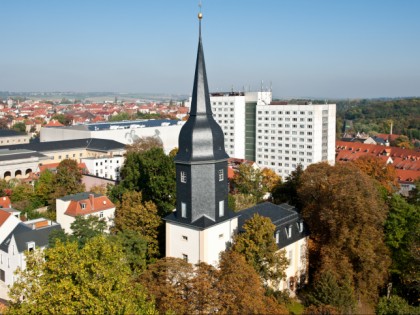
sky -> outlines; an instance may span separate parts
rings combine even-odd
[[[272,88],[273,96],[279,98],[309,97],[316,98],[360,98],[420,96],[420,0],[202,0],[202,35],[210,91],[256,90]],[[197,49],[199,0],[21,0],[0,0],[0,91],[26,92],[41,91],[115,92],[180,94],[191,95]]]

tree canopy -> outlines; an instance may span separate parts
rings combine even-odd
[[[10,290],[10,295],[12,299],[9,309],[9,314],[29,314],[50,313],[73,314],[80,313],[113,314],[119,313],[130,314],[136,313],[147,314],[156,314],[153,303],[147,301],[146,293],[139,284],[132,282],[130,269],[121,250],[116,243],[110,242],[102,235],[89,240],[83,248],[79,248],[77,243],[73,242],[62,243],[58,242],[55,247],[47,249],[43,252],[38,250],[27,253],[27,269],[18,271],[18,279]]]
[[[383,226],[387,215],[387,208],[379,194],[376,186],[372,179],[362,172],[354,165],[347,163],[340,163],[334,166],[323,163],[310,165],[301,177],[301,184],[298,190],[298,196],[303,204],[302,215],[309,227],[312,242],[309,258],[312,276],[316,276],[329,269],[339,282],[348,279],[355,288],[355,292],[371,301],[377,299],[379,289],[387,279],[387,271],[390,264],[389,252],[384,242]]]
[[[128,191],[123,194],[121,203],[117,207],[115,215],[115,228],[119,231],[137,231],[148,243],[148,254],[149,258],[157,257],[159,253],[158,235],[160,226],[163,224],[162,220],[158,214],[157,206],[151,201],[143,201],[142,194],[141,192],[132,191]]]
[[[153,201],[158,208],[160,216],[163,216],[169,213],[174,209],[176,200],[176,184],[175,165],[172,158],[166,155],[162,148],[158,148],[154,147],[149,150],[140,153],[136,152],[131,152],[127,153],[125,164],[121,171],[122,180],[120,184],[125,190],[130,190],[141,191],[144,200]]]
[[[244,232],[236,235],[233,242],[232,250],[244,256],[245,260],[250,264],[261,277],[265,285],[271,285],[275,287],[279,286],[281,280],[285,278],[285,270],[288,266],[289,262],[285,256],[285,252],[278,249],[274,236],[275,231],[275,227],[269,218],[255,214],[252,218],[246,221],[243,226]]]

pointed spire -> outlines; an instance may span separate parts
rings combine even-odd
[[[206,71],[202,41],[201,30],[201,25],[202,15],[201,10],[198,15],[199,23],[199,39],[197,55],[196,64],[194,83],[193,89],[191,106],[190,113],[191,116],[200,115],[212,115],[208,87]]]

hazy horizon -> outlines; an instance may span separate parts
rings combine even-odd
[[[203,16],[202,35],[210,90],[214,92],[236,90],[260,90],[262,80],[264,89],[272,88],[274,98],[304,98],[323,99],[416,97],[420,95],[420,64],[418,56],[420,49],[420,21],[417,17],[420,7],[420,1],[358,0],[345,2],[330,0],[319,1],[301,0],[291,1],[269,0],[254,1],[248,0],[238,1],[204,0],[202,8]],[[0,25],[3,30],[3,47],[0,62],[0,91],[23,92],[74,91],[80,93],[108,90],[113,93],[191,95],[198,36],[198,1],[138,1],[128,0],[121,2],[95,0],[63,2],[18,0],[0,4],[3,14]]]

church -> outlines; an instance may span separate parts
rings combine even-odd
[[[166,224],[166,256],[180,258],[193,264],[204,262],[217,267],[220,253],[226,249],[232,241],[234,234],[240,232],[244,221],[256,213],[270,218],[276,226],[275,238],[280,250],[285,248],[290,264],[287,273],[287,281],[282,282],[279,289],[287,289],[294,291],[295,285],[305,278],[306,270],[306,245],[308,234],[304,225],[294,208],[286,204],[278,206],[270,203],[264,203],[236,213],[228,208],[228,180],[227,176],[228,156],[225,150],[223,131],[213,117],[208,86],[201,32],[201,24],[202,14],[199,13],[199,40],[193,88],[189,118],[180,130],[178,152],[175,158],[176,170],[176,191],[177,197],[176,210],[165,218]]]

